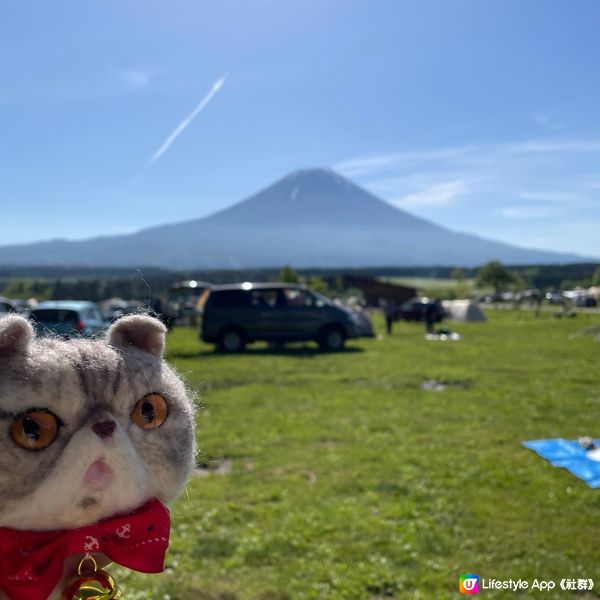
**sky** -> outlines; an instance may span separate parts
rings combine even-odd
[[[137,231],[146,227],[202,217],[240,201],[296,169],[330,167],[391,204],[449,228],[515,244],[600,257],[600,35],[600,3],[595,0],[261,0],[66,0],[60,2],[34,1],[2,3],[0,11],[0,245],[58,238],[79,239]]]

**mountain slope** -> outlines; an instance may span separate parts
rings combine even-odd
[[[318,169],[295,172],[247,199],[233,206],[212,215],[204,220],[206,224],[217,225],[262,226],[266,225],[278,227],[293,225],[299,227],[318,227],[324,224],[330,224],[336,227],[363,228],[378,228],[384,225],[402,228],[417,228],[433,224],[395,208],[332,171]]]
[[[495,259],[514,264],[579,262],[583,257],[521,248],[453,231],[395,208],[330,170],[315,169],[295,172],[245,200],[205,218],[146,229],[135,234],[98,238],[82,241],[57,240],[17,246],[0,247],[0,264],[15,265],[157,266],[171,268],[220,268],[269,267],[287,264],[297,267],[352,267],[390,265],[452,265],[473,266]]]

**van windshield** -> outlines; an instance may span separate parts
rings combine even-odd
[[[292,307],[321,307],[332,304],[327,298],[316,292],[312,291],[295,288],[287,288],[283,290],[286,305]]]
[[[311,291],[311,294],[314,296],[315,300],[315,306],[321,307],[322,306],[327,306],[332,304],[332,301],[318,292],[314,291]]]

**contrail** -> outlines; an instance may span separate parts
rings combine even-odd
[[[196,117],[206,106],[223,85],[227,76],[223,76],[214,83],[209,91],[188,117],[183,120],[166,139],[147,164],[147,167],[152,166],[168,149],[175,140],[190,124]]]

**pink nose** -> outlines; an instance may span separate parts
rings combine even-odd
[[[92,426],[92,430],[102,439],[110,437],[114,432],[116,428],[116,423],[111,420],[107,420],[97,423]]]
[[[110,467],[105,463],[103,459],[98,459],[89,466],[84,476],[84,480],[89,487],[95,490],[102,490],[109,486],[113,479],[113,473]]]

